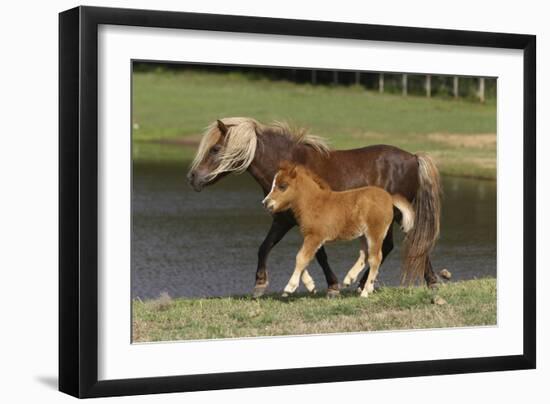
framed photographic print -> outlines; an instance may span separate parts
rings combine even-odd
[[[535,319],[535,36],[526,35],[158,11],[80,7],[60,13],[60,260],[59,389],[78,398],[507,370],[532,369],[536,362]]]

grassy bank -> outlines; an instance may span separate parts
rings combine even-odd
[[[496,106],[494,101],[484,104],[469,101],[383,94],[365,90],[358,86],[347,87],[317,86],[262,79],[254,79],[238,74],[201,73],[195,72],[164,72],[160,73],[135,73],[133,77],[133,157],[136,162],[183,162],[192,158],[203,128],[217,118],[229,116],[251,116],[265,123],[274,120],[286,120],[295,125],[309,127],[313,133],[326,137],[334,148],[350,148],[381,143],[392,144],[413,152],[424,151],[431,153],[437,160],[442,174],[495,179],[496,171]]]
[[[382,288],[364,300],[350,291],[337,299],[328,299],[322,295],[311,296],[299,295],[286,300],[274,294],[258,300],[247,297],[238,297],[195,299],[171,299],[165,296],[155,300],[133,302],[133,342],[265,336],[408,329],[492,325],[496,324],[496,279],[489,278],[444,284],[435,292],[423,287],[411,288]],[[443,299],[442,304],[433,304],[434,297]]]

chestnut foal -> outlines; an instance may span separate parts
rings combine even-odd
[[[283,297],[293,293],[299,285],[300,279],[311,293],[315,291],[314,281],[307,271],[307,267],[317,251],[327,242],[337,240],[349,240],[360,238],[360,254],[357,261],[344,278],[344,286],[348,286],[355,281],[365,266],[365,261],[367,256],[370,270],[366,284],[361,293],[361,297],[367,297],[374,289],[374,284],[382,258],[382,244],[394,218],[394,206],[402,213],[402,229],[406,234],[414,225],[414,208],[402,195],[391,195],[382,188],[369,186],[340,192],[332,191],[326,182],[304,166],[283,162],[274,178],[271,190],[263,201],[264,206],[272,213],[291,210],[297,221],[304,239],[303,244],[297,255],[295,269],[284,291]]]

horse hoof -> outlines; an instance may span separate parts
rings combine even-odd
[[[283,292],[281,296],[283,298],[288,298],[290,296],[289,293],[285,292]]]
[[[317,291],[314,287],[314,289],[310,291],[311,296],[312,295],[316,295],[317,293]]]
[[[267,285],[263,285],[259,286],[256,286],[254,289],[253,294],[253,298],[259,298],[263,296],[264,295],[267,288]]]
[[[428,286],[429,289],[435,290],[439,288],[439,283],[437,282],[432,282],[434,283],[430,283]]]
[[[327,292],[327,298],[336,298],[340,296],[340,291],[336,289],[328,289]]]

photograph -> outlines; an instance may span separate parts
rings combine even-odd
[[[392,332],[408,330],[497,326],[497,78],[417,72],[393,72],[174,62],[135,59],[131,63],[131,305],[132,343],[353,333]]]

